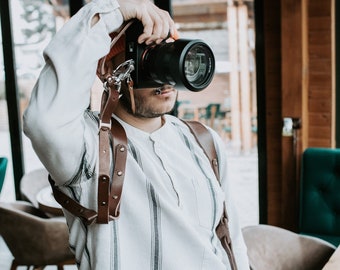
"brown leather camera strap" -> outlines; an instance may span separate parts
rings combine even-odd
[[[86,224],[90,224],[94,222],[99,223],[107,223],[111,220],[118,217],[124,178],[127,153],[127,140],[125,131],[118,121],[112,118],[112,114],[118,103],[119,97],[119,91],[113,88],[115,85],[108,85],[108,90],[103,92],[102,97],[101,109],[99,119],[99,165],[98,188],[98,212],[83,206],[68,196],[59,189],[49,175],[49,180],[56,200],[61,206],[74,215],[80,217]],[[111,147],[113,156],[114,166],[113,177],[111,182],[111,157],[110,159]]]
[[[220,182],[220,178],[218,166],[218,159],[216,150],[213,138],[211,134],[204,125],[199,122],[195,121],[183,121],[189,128],[191,132],[194,136],[197,142],[203,150],[206,155],[210,161],[213,170],[218,181]],[[224,201],[223,208],[223,212],[219,223],[216,229],[216,233],[221,242],[221,243],[227,254],[232,270],[237,270],[237,267],[234,255],[232,250],[232,246],[228,222],[228,217],[225,203]]]
[[[113,177],[111,187],[110,196],[109,211],[112,218],[116,218],[119,217],[120,211],[120,206],[121,198],[123,187],[126,165],[127,153],[128,153],[127,148],[127,137],[124,129],[121,125],[116,119],[112,118],[112,123],[111,132],[113,136],[113,146],[114,166]]]
[[[119,97],[119,92],[114,89],[114,85],[107,85],[108,88],[102,93],[101,108],[99,118],[99,151],[98,155],[99,159],[98,191],[97,209],[98,209],[97,223],[108,223],[110,219],[110,214],[114,217],[114,213],[109,212],[110,207],[109,204],[111,203],[115,203],[115,200],[112,201],[110,197],[111,173],[110,174],[111,162],[110,156],[111,150],[111,130],[112,124],[111,119],[113,110],[115,109],[118,103]]]
[[[101,167],[102,171],[99,175],[98,182],[98,205],[108,205],[105,209],[98,207],[98,213],[94,210],[85,207],[67,195],[57,186],[56,186],[54,181],[49,175],[49,181],[51,185],[55,199],[62,207],[72,214],[81,218],[86,225],[96,222],[97,223],[107,223],[108,221],[118,217],[120,213],[119,210],[125,172],[125,167],[127,155],[127,141],[125,131],[118,121],[112,118],[112,126],[110,132],[115,135],[112,139],[112,145],[114,160],[114,171],[111,186],[110,183],[110,173],[105,173],[105,169],[110,170],[110,166],[105,165]],[[102,151],[108,151],[110,154],[110,142],[109,140],[107,148],[101,147]],[[104,163],[110,163],[110,156],[106,162]],[[104,139],[101,143],[105,143]]]
[[[73,215],[79,217],[84,223],[88,225],[95,222],[97,218],[97,212],[91,209],[86,208],[84,207],[76,201],[63,192],[58,186],[56,186],[54,181],[49,174],[48,179],[52,188],[53,193],[54,197],[59,204],[65,209]]]
[[[112,118],[111,121],[111,129],[100,131],[99,136],[99,166],[98,189],[98,212],[97,223],[106,223],[118,217],[120,213],[119,209],[121,200],[121,197],[125,172],[127,153],[127,140],[124,128],[120,124],[116,119]],[[110,175],[111,162],[110,155],[110,148],[111,144],[114,164],[113,168],[112,181]],[[112,135],[112,144],[110,143],[110,132]]]
[[[59,204],[73,215],[81,218],[85,224],[90,224],[94,222],[101,223],[106,223],[115,218],[119,217],[119,208],[121,200],[127,154],[127,139],[124,128],[120,125],[118,121],[111,117],[111,129],[107,130],[103,129],[102,133],[104,134],[99,146],[101,155],[99,156],[100,164],[100,169],[98,181],[98,212],[84,207],[60,190],[49,175],[49,180],[51,184],[55,198]],[[214,145],[214,141],[211,134],[204,125],[199,122],[193,121],[183,121],[189,128],[211,163],[212,168],[218,181],[220,181],[219,175],[217,153]],[[224,204],[223,214],[216,229],[216,233],[221,243],[227,254],[232,270],[237,270],[235,258],[233,253],[228,222],[228,218],[225,203]],[[114,168],[113,177],[110,190],[110,138],[108,132],[112,133],[112,144],[114,164]]]
[[[208,158],[210,160],[211,164],[212,167],[216,177],[219,181],[220,177],[219,175],[218,162],[216,150],[214,145],[214,141],[210,133],[204,125],[199,122],[195,121],[191,121],[187,120],[188,121],[182,121],[187,124],[191,132],[194,136],[197,142],[203,150],[205,154]]]

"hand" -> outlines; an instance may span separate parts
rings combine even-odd
[[[167,11],[162,10],[155,5],[149,0],[118,0],[120,7],[121,12],[125,21],[135,18],[139,19],[142,23],[144,27],[144,31],[138,38],[138,42],[141,43],[145,42],[148,45],[154,43],[159,43],[163,40],[167,38],[170,32],[170,36],[174,38],[178,37],[177,28],[176,30],[175,24],[170,15]]]

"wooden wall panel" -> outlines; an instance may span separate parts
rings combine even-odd
[[[175,20],[177,23],[188,22],[216,22],[225,23],[226,19],[226,10],[228,5],[226,0],[216,1],[212,1],[202,0],[198,6],[196,1],[189,2],[185,1],[181,2],[176,2],[173,6],[173,13],[175,16]]]
[[[263,0],[264,5],[264,19],[265,80],[266,120],[267,178],[267,223],[295,230],[299,221],[297,217],[299,206],[298,198],[299,190],[299,178],[301,155],[306,147],[335,147],[335,133],[335,27],[334,10],[335,0],[283,0],[277,1]],[[301,128],[294,131],[295,137],[283,137],[281,133],[283,117],[301,118]]]
[[[292,118],[294,128],[291,136],[283,136],[281,140],[282,146],[282,150],[281,154],[282,158],[282,190],[281,221],[281,226],[294,231],[297,230],[297,224],[299,199],[298,194],[298,174],[300,163],[300,149],[305,145],[308,132],[308,116],[306,111],[307,107],[308,93],[308,55],[306,50],[308,47],[308,38],[307,23],[308,19],[307,8],[307,0],[283,0],[281,3],[281,20],[282,24],[281,31],[282,49],[281,47],[282,60],[282,118]]]
[[[319,113],[310,113],[309,116],[309,122],[311,126],[331,126],[331,122],[332,116],[330,113],[323,113],[317,112]]]
[[[334,4],[332,0],[323,1],[313,0],[309,0],[309,21],[308,25],[309,37],[309,48],[308,52],[309,60],[309,83],[310,87],[309,92],[308,109],[310,125],[309,123],[308,147],[335,147],[335,94],[334,71],[334,65],[335,53],[333,48],[334,32],[333,14]]]

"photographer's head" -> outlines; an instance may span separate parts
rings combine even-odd
[[[144,118],[153,118],[161,116],[172,111],[176,101],[177,92],[172,85],[159,85],[148,88],[138,88],[134,87],[131,90],[131,85],[125,80],[121,82],[121,95],[117,110],[124,111],[135,117]],[[117,67],[126,61],[125,56],[125,35],[123,35],[111,49],[105,60],[104,68],[105,72],[101,73],[106,75],[97,74],[104,82],[108,75],[112,73]],[[116,34],[112,34],[111,36],[113,39]]]
[[[103,59],[99,61],[98,75],[103,82],[114,73],[113,78],[123,78],[116,74],[132,75],[121,80],[120,98],[115,112],[120,118],[131,117],[135,120],[140,119],[155,119],[163,115],[172,111],[175,105],[177,97],[177,90],[181,90],[200,91],[206,88],[212,80],[215,68],[215,62],[213,53],[209,46],[200,40],[168,39],[148,45],[144,43],[140,44],[137,39],[143,31],[143,26],[140,21],[134,20],[128,22],[119,33],[111,36],[113,45],[108,55]]]

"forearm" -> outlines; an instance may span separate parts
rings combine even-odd
[[[95,79],[98,60],[109,52],[110,40],[108,26],[101,17],[104,13],[110,15],[111,30],[119,27],[123,20],[116,1],[106,1],[107,5],[103,7],[92,2],[84,7],[74,16],[66,24],[55,36],[44,52],[46,63],[32,93],[30,104],[24,115],[24,131],[31,140],[34,148],[42,162],[47,168],[54,178],[67,180],[72,177],[79,167],[86,143],[85,138],[89,138],[88,134],[84,134],[87,130],[84,115],[90,101],[90,90]],[[104,1],[96,1],[103,3]]]
[[[46,60],[46,65],[51,67],[43,74],[40,77],[36,95],[38,95],[36,101],[40,102],[39,95],[43,95],[43,101],[35,109],[43,110],[44,114],[54,116],[58,115],[58,119],[52,124],[56,125],[71,121],[78,118],[88,106],[90,101],[90,90],[95,79],[98,60],[109,52],[110,39],[106,25],[101,19],[93,25],[92,19],[98,16],[98,12],[105,12],[100,7],[94,4],[90,3],[78,12],[56,35],[44,52],[44,56]],[[115,22],[117,28],[122,24],[122,17],[117,6],[112,8],[112,21]],[[47,79],[47,83],[41,88],[39,84],[43,84]],[[55,81],[50,83],[51,77],[55,77]],[[59,113],[62,107],[63,114]]]

